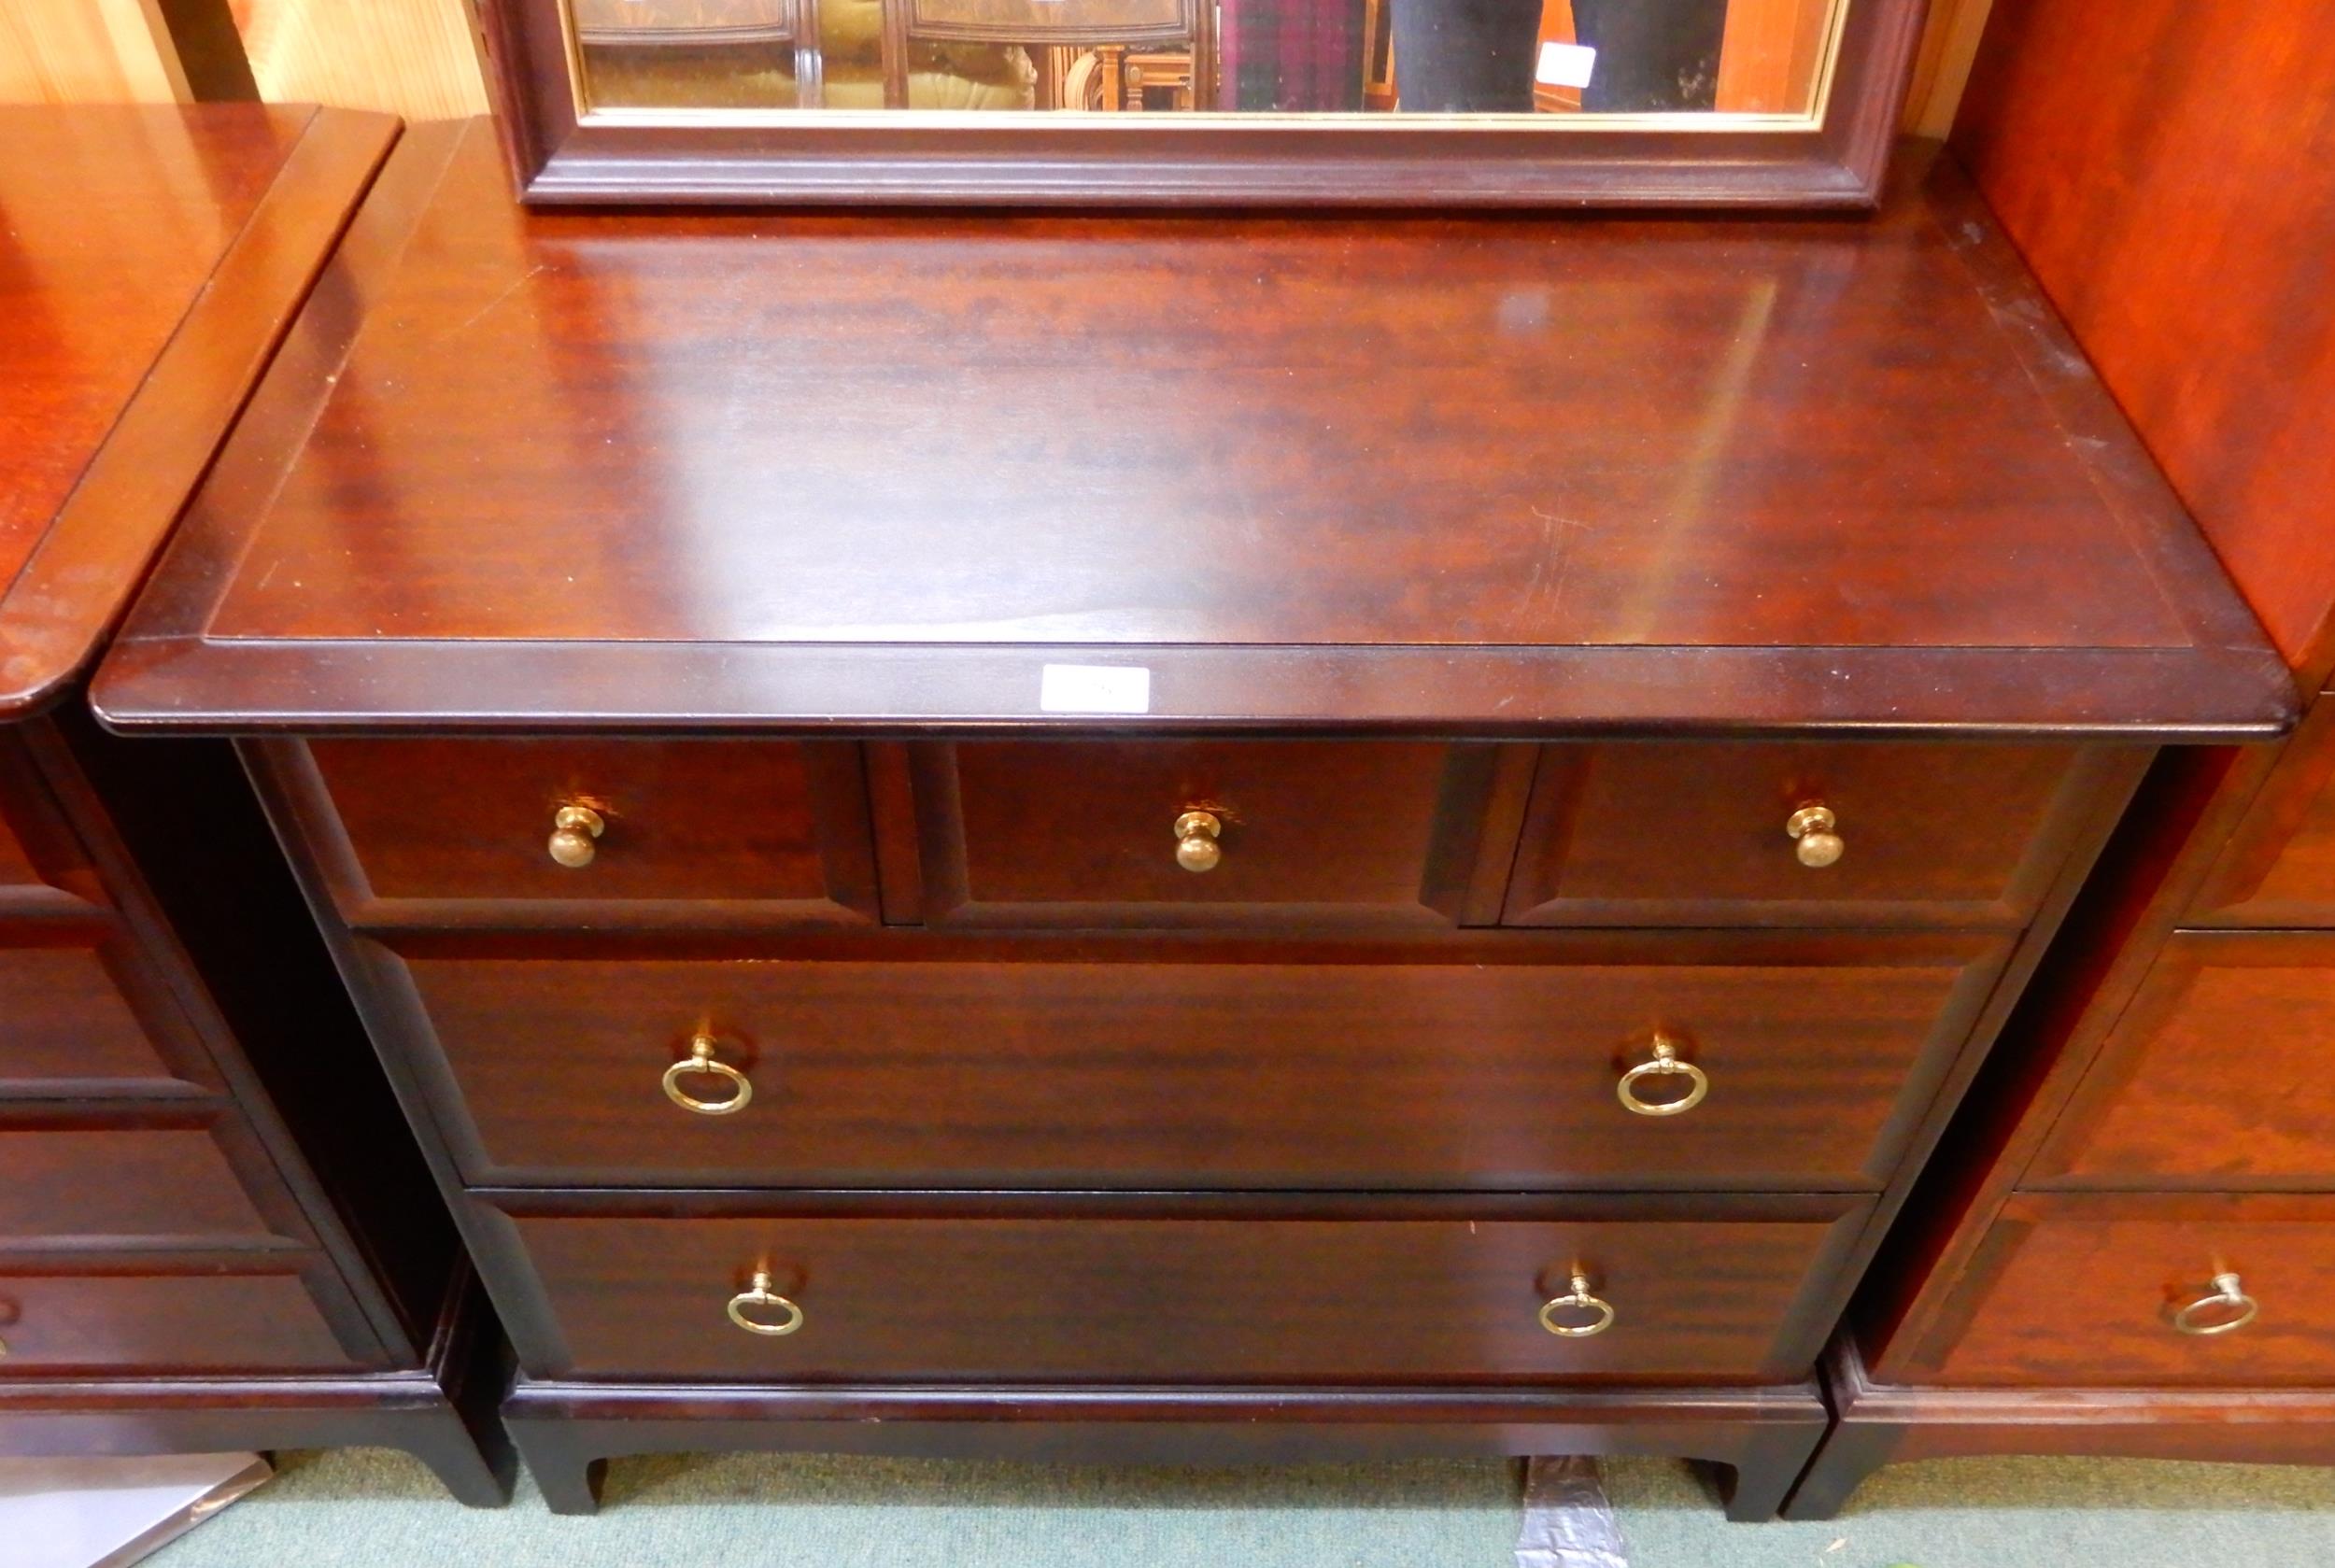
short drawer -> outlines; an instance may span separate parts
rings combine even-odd
[[[2028,1173],[2030,1181],[2098,1185],[2181,1183],[2219,1188],[2335,1186],[2335,1087],[2320,1066],[2335,1056],[2335,934],[2192,933],[2169,940]]]
[[[281,1272],[173,1272],[118,1262],[72,1270],[0,1271],[0,1365],[10,1377],[35,1371],[152,1370],[157,1372],[298,1371],[340,1368],[359,1363],[343,1348],[299,1274],[287,1267]]]
[[[129,1092],[184,1092],[193,1086],[162,1053],[118,977],[110,935],[101,928],[0,929],[0,1098],[44,1097]]]
[[[865,923],[877,916],[864,782],[857,749],[849,743],[739,741],[574,740],[318,740],[306,744],[317,782],[346,840],[345,864],[333,865],[335,890],[352,922],[596,924],[637,918],[659,922]]]
[[[1810,1322],[1804,1297],[1828,1280],[1839,1246],[1869,1199],[1802,1203],[1786,1218],[1481,1220],[1037,1217],[854,1218],[521,1218],[517,1222],[566,1355],[537,1375],[767,1379],[1090,1379],[1238,1382],[1588,1378],[1755,1380],[1803,1374],[1824,1325]],[[731,1310],[769,1330],[801,1318],[795,1333],[748,1332]],[[1570,1337],[1543,1327],[1543,1308],[1560,1328],[1603,1330]]]
[[[1988,1281],[1967,1326],[1943,1358],[1937,1380],[1953,1385],[2238,1386],[2335,1383],[2335,1295],[2326,1285],[2335,1267],[2335,1198],[2033,1194],[2014,1197],[1987,1236],[1970,1276]]]
[[[185,1245],[234,1245],[275,1240],[276,1235],[252,1203],[215,1131],[202,1126],[156,1127],[27,1126],[0,1123],[0,1243],[170,1241]]]
[[[1507,901],[1506,921],[1524,925],[1882,924],[2023,925],[2064,859],[2076,821],[2111,787],[2129,788],[2145,754],[2016,744],[1648,742],[1547,745],[1542,751]]]
[[[446,1120],[473,1123],[465,1175],[483,1185],[1407,1188],[1609,1186],[1870,1189],[1885,1181],[1990,985],[2003,949],[1997,939],[1958,937],[1762,938],[1482,938],[1435,964],[1373,945],[1323,949],[1346,962],[1072,961],[1061,943],[1016,942],[1010,956],[924,939],[918,962],[474,957],[407,947],[406,960],[457,1086]],[[1695,1082],[1707,1085],[1700,1103],[1676,1110]]]
[[[1493,803],[1504,756],[1510,757],[1516,807],[1521,808],[1528,749],[1428,742],[1138,740],[927,743],[902,748],[915,829],[916,899],[927,925],[1131,926],[1303,924],[1433,927],[1493,923],[1516,826],[1513,809],[1500,821]],[[905,857],[887,844],[887,880]],[[879,762],[879,793],[894,770]]]
[[[2280,755],[2273,773],[2247,812],[2192,900],[2190,924],[2258,927],[2335,927],[2335,699],[2317,702]]]

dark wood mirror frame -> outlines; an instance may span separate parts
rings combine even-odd
[[[644,124],[645,116],[579,117],[559,0],[477,0],[504,142],[522,198],[531,204],[924,205],[1182,207],[1222,205],[1381,207],[1654,206],[1870,207],[1877,195],[1924,16],[1925,0],[1849,0],[1821,113],[1810,129],[1736,125],[1705,130],[1677,123],[1577,130],[1521,126],[1507,116],[1456,128],[1448,116],[1407,124],[1395,117],[1061,116],[1059,124],[984,123],[981,118],[803,112],[719,122],[709,117]]]

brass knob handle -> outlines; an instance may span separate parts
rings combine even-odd
[[[1796,855],[1801,864],[1811,869],[1822,869],[1835,864],[1845,852],[1845,841],[1836,831],[1836,816],[1830,808],[1820,804],[1813,804],[1795,810],[1787,820],[1786,832],[1796,843]]]
[[[1617,1095],[1621,1105],[1633,1113],[1655,1118],[1683,1114],[1702,1102],[1709,1090],[1709,1076],[1697,1066],[1678,1059],[1677,1044],[1659,1032],[1652,1041],[1652,1059],[1623,1072],[1617,1085]],[[1687,1093],[1671,1100],[1647,1100],[1637,1093],[1637,1085],[1649,1080],[1682,1077],[1688,1081]]]
[[[1547,1333],[1563,1337],[1588,1337],[1603,1333],[1614,1324],[1617,1315],[1612,1305],[1591,1293],[1589,1278],[1582,1273],[1574,1273],[1570,1278],[1571,1292],[1547,1301],[1539,1309],[1538,1321]],[[1592,1314],[1586,1322],[1560,1322],[1555,1314],[1569,1310]]]
[[[569,804],[559,808],[554,816],[554,830],[548,841],[548,853],[554,861],[566,868],[578,869],[589,865],[596,856],[596,841],[604,833],[605,824],[600,813],[586,805]]]
[[[688,1056],[669,1066],[661,1079],[664,1095],[675,1104],[687,1110],[702,1115],[726,1115],[743,1109],[752,1098],[753,1087],[744,1072],[715,1058],[716,1042],[713,1037],[700,1033],[691,1039]],[[727,1081],[731,1090],[720,1099],[708,1099],[690,1095],[683,1086],[683,1080],[694,1077],[709,1077]]]
[[[1175,820],[1174,832],[1177,839],[1176,860],[1187,871],[1201,873],[1214,869],[1221,861],[1222,850],[1219,839],[1223,824],[1214,813],[1207,811],[1195,810],[1185,812]]]
[[[771,1275],[766,1270],[757,1270],[753,1275],[749,1288],[730,1298],[727,1305],[727,1315],[735,1324],[750,1333],[767,1336],[781,1336],[793,1334],[803,1326],[806,1315],[799,1305],[771,1290]],[[780,1313],[775,1321],[768,1321],[747,1316],[749,1309]]]
[[[2243,1290],[2238,1274],[2227,1271],[2212,1277],[2213,1290],[2170,1311],[2172,1325],[2182,1334],[2198,1336],[2211,1336],[2233,1332],[2253,1322],[2259,1314],[2259,1303]],[[2208,1316],[2219,1308],[2219,1316]]]

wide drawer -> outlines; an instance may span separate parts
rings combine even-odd
[[[0,933],[0,1097],[59,1096],[136,1091],[185,1092],[191,1084],[161,1052],[106,960],[107,931],[72,926],[37,931],[21,927]]]
[[[2335,1268],[2335,1198],[2050,1194],[2015,1197],[1986,1238],[1972,1276],[1988,1281],[1971,1321],[1943,1359],[1936,1380],[1954,1385],[2238,1386],[2335,1383],[2335,1295],[2326,1284]]]
[[[0,1123],[0,1243],[170,1241],[180,1244],[230,1245],[273,1241],[276,1234],[255,1207],[213,1129],[202,1126],[29,1126]]]
[[[1063,943],[963,946],[900,937],[920,961],[616,959],[572,947],[574,956],[474,957],[408,943],[404,954],[458,1090],[446,1106],[468,1179],[480,1184],[1019,1187],[1550,1187],[1568,1184],[1864,1189],[1885,1181],[1990,983],[2002,949],[1994,939],[1936,937],[1624,939],[1606,936],[1476,941],[1432,964],[1377,946],[1316,949],[1343,962],[1071,961]],[[1707,1093],[1682,1113],[1652,1113],[1679,1102],[1699,1075]],[[693,1038],[712,1061],[691,1070]]]
[[[2169,941],[2031,1168],[2029,1180],[2082,1185],[2189,1184],[2227,1188],[2335,1186],[2335,1083],[2322,1067],[2335,1056],[2335,934],[2183,933]]]
[[[336,896],[354,923],[488,921],[521,924],[743,921],[818,925],[873,921],[877,911],[865,788],[857,749],[848,744],[732,740],[679,742],[581,738],[538,740],[314,740],[305,748],[347,842],[346,863],[332,865]]]
[[[1829,1280],[1836,1249],[1869,1201],[1842,1199],[1787,1208],[1791,1218],[1617,1220],[997,1217],[519,1218],[517,1228],[539,1275],[563,1356],[536,1376],[813,1379],[1100,1379],[1213,1383],[1577,1378],[1755,1380],[1802,1375],[1822,1332],[1803,1299]],[[731,1307],[749,1321],[783,1329],[799,1308],[800,1327],[784,1335],[750,1332],[731,1320]],[[1542,1325],[1589,1329],[1604,1318],[1603,1332],[1563,1337]],[[1596,1300],[1549,1306],[1577,1292]]]
[[[2075,821],[2120,766],[2128,785],[2139,754],[2015,744],[1647,742],[1549,745],[1543,748],[1507,900],[1506,921],[1527,925],[1809,924],[2024,925],[2065,857]]]
[[[44,1264],[41,1273],[0,1270],[0,1368],[9,1375],[36,1371],[149,1369],[160,1372],[293,1371],[338,1368],[356,1362],[341,1345],[297,1272],[171,1272],[120,1262],[70,1270]]]
[[[1433,927],[1493,923],[1515,834],[1516,814],[1493,810],[1504,751],[1514,756],[1514,805],[1521,808],[1525,749],[1429,742],[1136,740],[926,743],[904,748],[911,802],[884,816],[884,833],[897,837],[913,815],[916,885],[924,921],[935,925],[1139,926],[1303,924]],[[886,843],[887,878],[906,882],[904,847]],[[887,756],[877,769],[880,794],[896,772]]]

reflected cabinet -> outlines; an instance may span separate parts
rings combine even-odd
[[[484,0],[507,139],[524,195],[534,201],[915,202],[1187,205],[1871,204],[1919,23],[1920,0]]]

